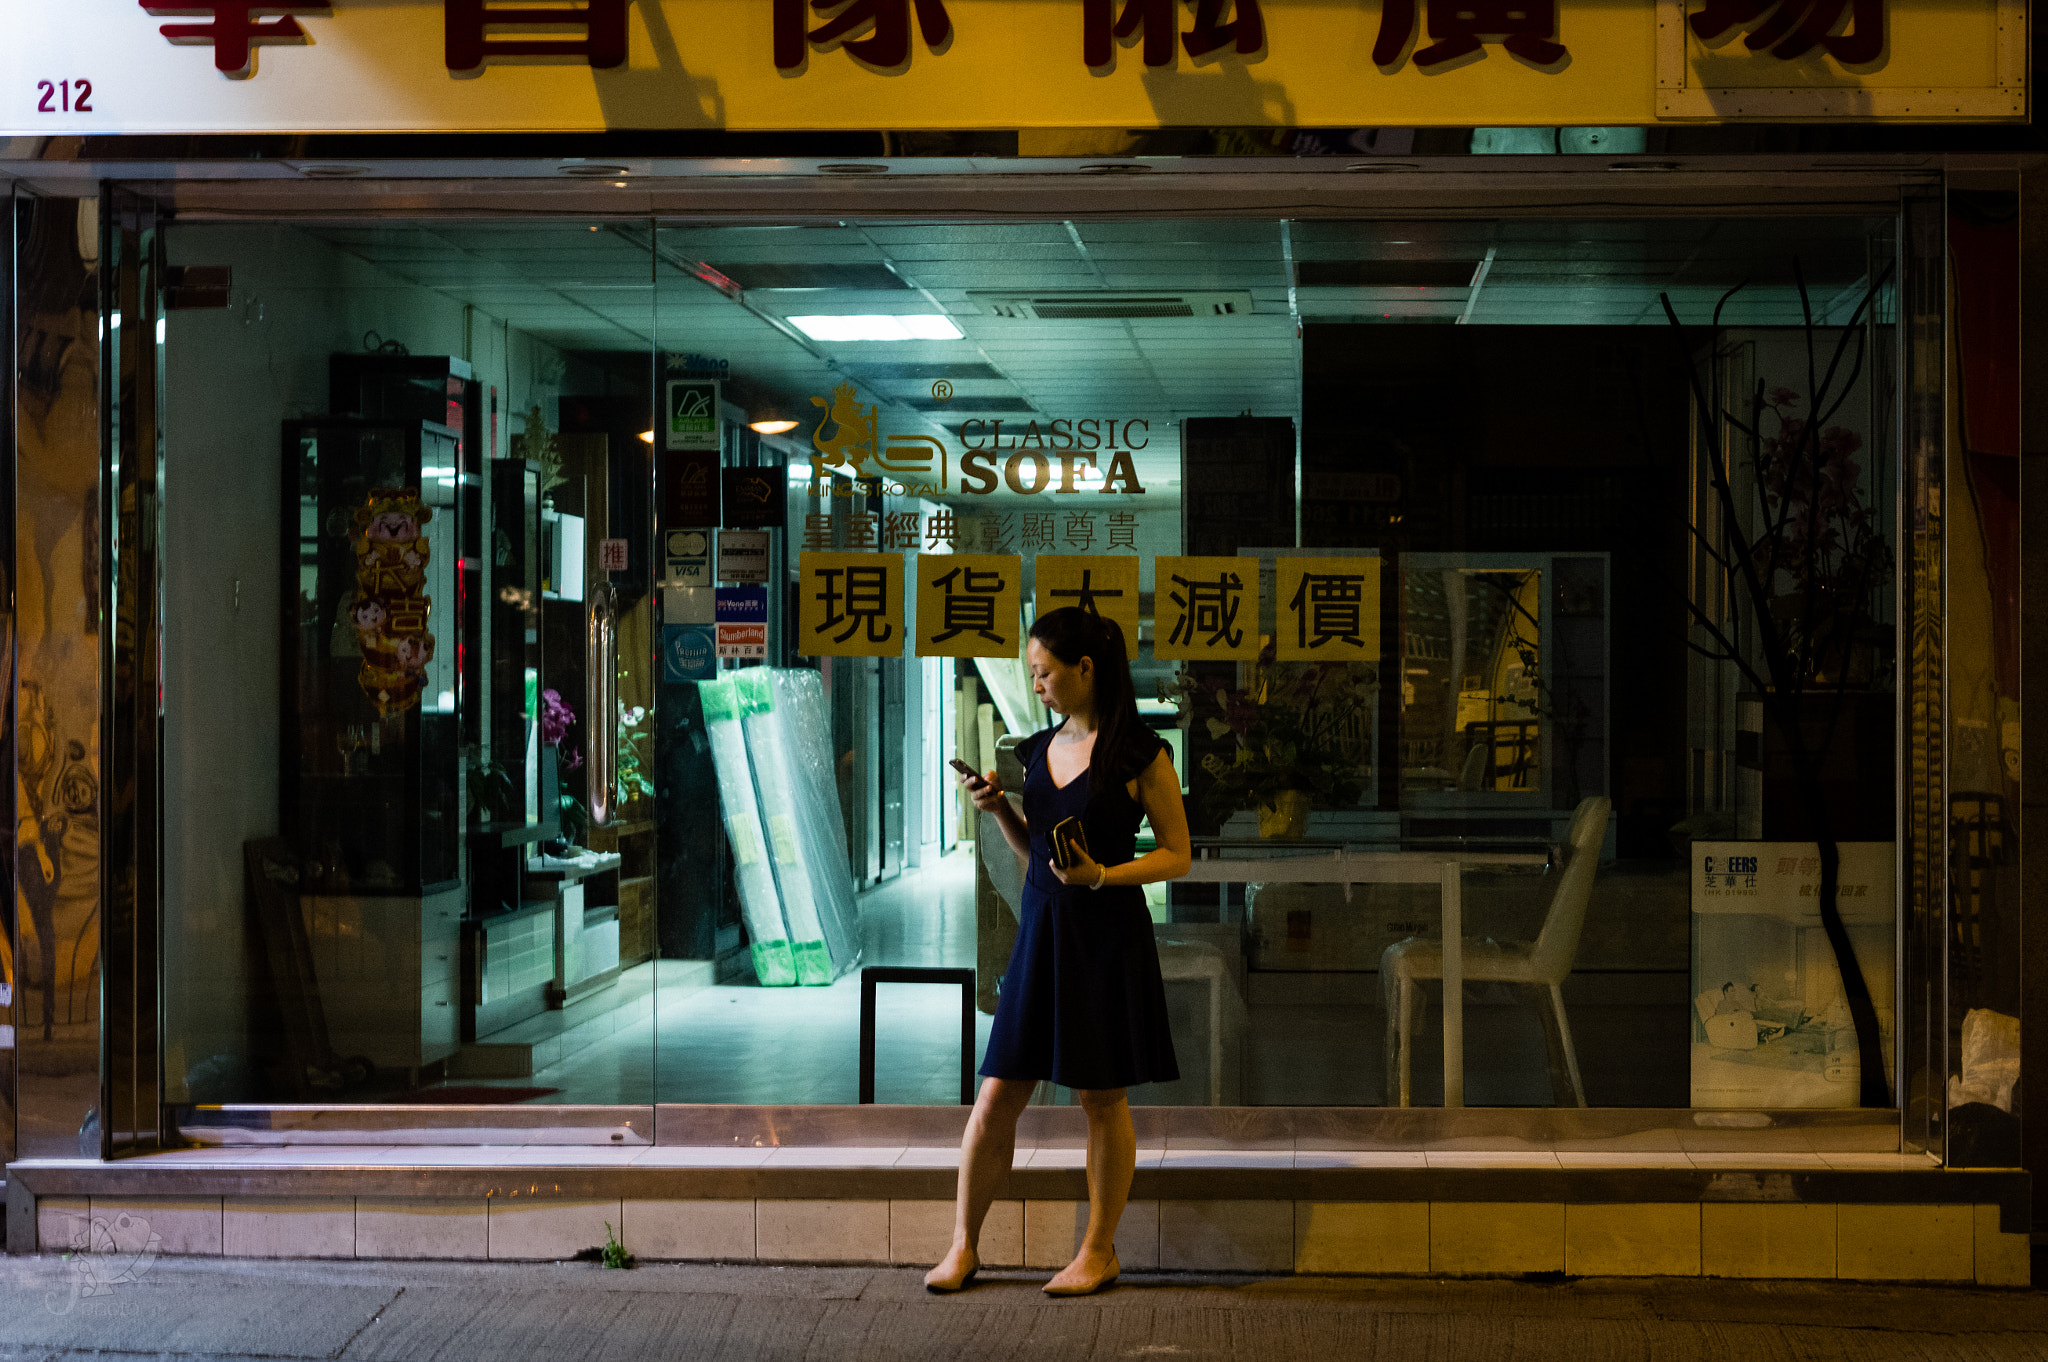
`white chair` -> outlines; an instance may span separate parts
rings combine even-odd
[[[1603,796],[1584,799],[1575,812],[1569,829],[1566,859],[1542,927],[1534,944],[1463,940],[1464,976],[1467,981],[1501,982],[1548,989],[1550,1014],[1577,1106],[1587,1105],[1560,989],[1571,971],[1604,838],[1611,803]],[[1419,980],[1442,978],[1442,943],[1412,937],[1388,947],[1380,959],[1381,980],[1387,1003],[1387,1069],[1390,1085],[1398,1074],[1398,1105],[1410,1106],[1412,1034],[1422,1000]]]
[[[1461,792],[1477,792],[1484,788],[1490,764],[1492,740],[1488,738],[1485,742],[1474,739],[1457,782],[1457,789]]]

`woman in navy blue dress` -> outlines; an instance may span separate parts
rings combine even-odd
[[[1126,1088],[1178,1078],[1152,924],[1141,886],[1182,876],[1189,866],[1189,838],[1179,781],[1164,743],[1138,717],[1123,633],[1116,624],[1070,606],[1044,614],[1032,628],[1025,655],[1037,695],[1063,721],[1017,747],[1026,772],[1020,818],[993,773],[965,783],[978,809],[993,814],[1027,870],[1018,932],[980,1072],[985,1077],[963,1141],[953,1247],[924,1280],[933,1292],[957,1291],[975,1276],[979,1230],[996,1191],[1012,1166],[1017,1121],[1041,1079],[1074,1089],[1088,1119],[1089,1224],[1077,1255],[1044,1289],[1054,1295],[1084,1295],[1109,1285],[1119,1271],[1112,1240],[1131,1188],[1136,1150]],[[1050,846],[1053,828],[1069,817],[1081,820],[1086,847],[1060,868]],[[1158,848],[1141,857],[1134,855],[1138,824],[1149,817]]]

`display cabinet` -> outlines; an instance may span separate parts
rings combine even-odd
[[[331,1044],[336,1053],[367,1058],[380,1069],[403,1071],[410,1087],[423,1067],[447,1059],[459,1049],[460,997],[457,976],[463,896],[458,887],[421,896],[307,895],[301,898],[314,977],[319,981]]]
[[[459,441],[454,430],[431,422],[323,416],[284,424],[286,480],[282,718],[281,825],[301,859],[303,893],[418,897],[456,885],[462,878],[463,793],[458,578],[463,519],[457,494]]]
[[[311,943],[313,972],[334,1046],[416,1083],[421,1069],[451,1056],[458,1047],[459,1003],[456,974],[463,895],[463,699],[460,609],[464,516],[459,436],[436,421],[326,416],[285,423],[285,564],[280,823],[299,861],[299,905]]]

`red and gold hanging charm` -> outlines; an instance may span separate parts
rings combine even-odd
[[[358,682],[383,716],[399,713],[416,705],[427,683],[426,668],[434,654],[435,640],[428,627],[432,600],[423,593],[431,545],[422,528],[434,515],[412,488],[375,488],[354,515],[357,586],[352,612],[363,659]]]

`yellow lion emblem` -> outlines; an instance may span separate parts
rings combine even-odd
[[[844,467],[855,479],[864,476],[864,466],[874,453],[879,413],[878,405],[864,408],[857,400],[857,390],[853,385],[843,383],[834,388],[827,416],[820,421],[812,436],[813,447],[819,452],[812,459],[814,477],[822,477],[825,467]],[[812,396],[812,404],[822,407],[828,406],[825,398]],[[828,425],[833,426],[833,434],[828,440],[823,433]]]

